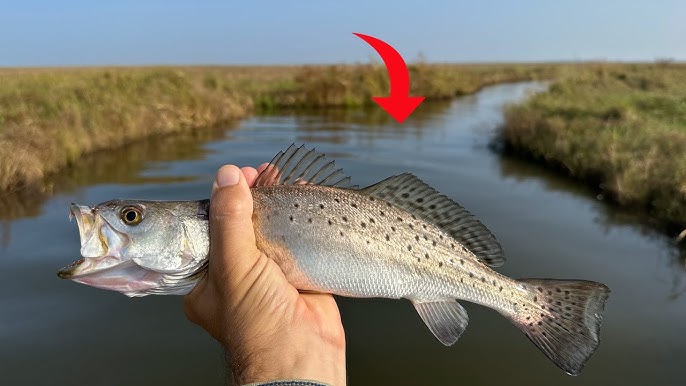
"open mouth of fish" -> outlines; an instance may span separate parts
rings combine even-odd
[[[57,273],[60,278],[67,279],[99,288],[124,292],[135,292],[156,286],[159,280],[159,274],[142,268],[130,259],[125,259],[120,256],[120,252],[129,242],[128,236],[115,230],[103,217],[98,214],[96,209],[86,206],[82,206],[72,203],[70,207],[70,219],[76,219],[80,237],[82,257],[62,268]]]

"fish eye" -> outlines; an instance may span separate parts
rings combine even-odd
[[[141,210],[135,207],[126,207],[121,210],[120,215],[121,219],[125,224],[130,225],[136,225],[141,222],[143,218]]]

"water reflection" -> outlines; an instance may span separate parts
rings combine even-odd
[[[668,228],[642,212],[618,206],[613,203],[602,200],[599,188],[596,192],[590,187],[560,175],[549,169],[510,153],[502,148],[496,139],[491,145],[491,149],[498,154],[500,176],[518,181],[535,181],[543,185],[546,190],[561,192],[584,198],[591,198],[595,197],[597,201],[592,205],[595,215],[592,220],[607,234],[620,227],[629,227],[637,232],[642,236],[662,246],[657,256],[646,256],[647,259],[654,259],[661,262],[666,268],[661,273],[671,285],[669,297],[676,298],[686,293],[686,243],[677,243]]]
[[[512,277],[539,276],[592,279],[606,283],[613,290],[606,309],[601,346],[580,378],[568,377],[552,365],[509,322],[491,310],[465,303],[471,322],[466,333],[455,346],[447,348],[436,342],[408,302],[382,299],[338,299],[347,334],[349,373],[352,384],[450,384],[605,385],[682,384],[685,349],[683,326],[686,321],[686,296],[682,296],[684,284],[682,252],[671,246],[670,240],[593,197],[595,192],[531,164],[487,150],[486,144],[502,121],[500,110],[505,103],[516,101],[537,85],[499,85],[470,97],[437,106],[435,112],[398,125],[379,113],[359,111],[298,112],[288,115],[260,116],[244,120],[236,130],[204,132],[198,137],[157,139],[113,152],[103,152],[54,180],[57,196],[32,206],[40,216],[12,220],[0,229],[7,250],[0,251],[6,291],[0,291],[0,363],[4,364],[3,384],[74,384],[74,378],[101,385],[138,384],[221,384],[224,366],[216,342],[184,319],[180,297],[132,299],[57,279],[54,271],[72,260],[79,249],[77,228],[65,220],[69,201],[95,203],[116,197],[183,199],[206,197],[215,168],[226,161],[243,165],[257,165],[291,143],[310,137],[311,144],[335,159],[361,186],[403,171],[413,172],[445,194],[459,201],[492,229],[503,244],[509,260],[499,271]],[[112,363],[126,368],[114,372]]]
[[[44,182],[46,189],[42,192],[24,190],[0,195],[0,222],[23,217],[31,217],[39,215],[44,202],[55,194],[72,192],[81,187],[105,183],[134,184],[175,182],[194,179],[194,175],[156,176],[148,176],[140,172],[151,167],[151,163],[181,160],[190,160],[202,158],[206,153],[205,144],[224,138],[228,135],[227,126],[214,128],[193,130],[175,135],[156,137],[128,144],[120,148],[105,150],[85,156],[76,164],[48,177]],[[9,243],[9,225],[3,222],[1,241]],[[228,129],[235,128],[236,124],[228,126]]]

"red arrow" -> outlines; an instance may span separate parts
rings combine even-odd
[[[373,47],[381,57],[389,73],[390,92],[388,97],[371,97],[375,102],[385,110],[401,124],[421,103],[426,98],[422,96],[414,97],[409,96],[410,81],[409,74],[406,64],[402,57],[393,47],[381,40],[374,37],[358,33],[353,33]]]

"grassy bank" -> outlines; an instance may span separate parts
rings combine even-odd
[[[678,64],[660,63],[637,65],[599,64],[574,67],[558,75],[558,79],[547,92],[535,96],[523,105],[511,107],[507,112],[504,140],[511,149],[560,168],[570,175],[598,186],[604,195],[623,205],[647,210],[655,219],[683,228],[686,224],[686,65]]]
[[[114,148],[148,136],[202,129],[242,117],[256,109],[267,109],[333,106],[357,106],[372,103],[370,97],[388,93],[386,70],[381,64],[351,66],[251,67],[85,68],[81,69],[0,69],[0,193],[17,191],[42,192],[47,188],[41,183],[45,176],[78,162],[82,156],[100,150]],[[410,65],[413,95],[425,95],[429,99],[443,99],[474,92],[486,85],[510,81],[547,78],[560,69],[550,65],[432,65],[421,63]]]

